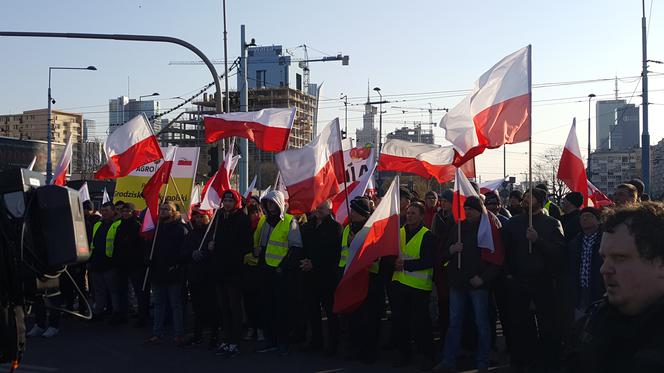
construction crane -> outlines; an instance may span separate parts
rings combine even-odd
[[[330,56],[314,59],[309,59],[308,54],[308,48],[305,43],[295,48],[304,48],[304,58],[302,59],[294,58],[290,61],[299,63],[299,67],[303,69],[303,91],[308,93],[308,89],[310,80],[310,75],[309,62],[318,62],[341,61],[343,66],[349,65],[349,56],[339,53],[335,56]],[[200,65],[204,64],[203,61],[170,61],[168,65]],[[224,60],[210,60],[214,64],[223,64]],[[293,55],[292,51],[286,50],[291,56]]]

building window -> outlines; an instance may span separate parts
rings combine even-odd
[[[256,88],[258,89],[267,87],[266,86],[266,70],[257,70],[256,73]]]
[[[296,89],[300,91],[302,91],[302,75],[300,74],[296,74]]]

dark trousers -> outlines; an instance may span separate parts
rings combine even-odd
[[[45,329],[48,327],[59,328],[60,321],[62,313],[63,312],[51,309],[46,309],[45,302],[42,297],[37,297],[36,301],[33,306],[35,314],[35,322],[40,328]],[[63,299],[62,295],[52,297],[48,299],[48,304],[54,307],[63,307],[62,303]]]
[[[339,335],[339,321],[337,315],[333,313],[334,293],[337,285],[336,276],[336,271],[326,273],[313,273],[304,277],[305,297],[307,312],[311,333],[311,346],[322,346],[323,342],[322,329],[321,306],[324,311],[327,318],[328,338],[327,348],[332,351],[336,351],[338,345]]]
[[[281,347],[287,347],[289,335],[292,329],[293,322],[291,310],[295,307],[295,288],[294,273],[284,272],[279,273],[273,268],[265,265],[262,269],[262,287],[261,291],[262,309],[262,315],[265,334],[268,341]]]
[[[138,315],[139,321],[146,321],[149,317],[149,306],[150,298],[149,291],[143,291],[143,284],[145,272],[145,268],[139,267],[129,270],[128,277],[131,284],[136,299],[138,310]],[[146,288],[149,289],[149,284]]]
[[[202,281],[188,284],[189,289],[189,293],[194,314],[194,339],[201,339],[203,331],[206,326],[210,328],[212,339],[216,339],[218,334],[219,324],[219,319],[220,311],[218,306],[215,285],[209,281]]]
[[[512,314],[511,353],[513,366],[540,366],[544,369],[556,367],[560,352],[560,340],[556,332],[556,299],[552,280],[542,279],[529,279],[525,280],[513,278],[510,282],[510,310]],[[531,310],[531,302],[535,305],[535,311]]]
[[[85,265],[68,266],[67,272],[71,275],[72,280],[65,274],[61,275],[60,280],[60,289],[64,304],[67,309],[73,310],[76,299],[78,299],[78,305],[77,309],[81,314],[87,312],[86,304],[87,290],[86,292],[85,279],[86,269]],[[73,279],[83,295],[81,296],[72,282]]]
[[[410,358],[412,354],[411,349],[410,341],[415,340],[419,353],[428,359],[433,359],[433,340],[431,330],[431,322],[429,314],[429,303],[430,291],[416,289],[395,281],[392,284],[391,294],[394,334],[398,348],[403,357]]]
[[[510,299],[509,284],[508,280],[501,275],[494,284],[492,291],[493,297],[498,315],[497,315],[501,323],[503,335],[505,339],[506,348],[508,352],[511,351],[512,317],[510,310]],[[494,341],[495,343],[495,320],[492,320],[492,329]]]
[[[450,297],[449,290],[449,285],[447,281],[447,267],[439,266],[434,266],[433,280],[434,280],[438,304],[438,327],[441,334],[440,334],[443,340],[448,331],[449,323],[449,301]]]
[[[370,360],[376,359],[379,337],[381,316],[384,308],[385,300],[384,283],[377,275],[370,273],[367,297],[361,306],[355,311],[348,315],[349,330],[352,354]]]
[[[258,329],[263,329],[261,317],[261,300],[260,296],[261,292],[261,275],[260,268],[256,266],[245,266],[245,270],[243,276],[242,293],[244,309],[245,310],[247,327]]]
[[[221,309],[223,323],[224,325],[224,338],[227,343],[239,345],[241,339],[243,315],[242,302],[242,292],[241,287],[225,281],[216,286],[218,303]]]

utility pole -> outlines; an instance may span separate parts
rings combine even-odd
[[[245,32],[245,25],[241,25],[241,52],[239,66],[239,75],[238,79],[240,106],[240,112],[248,112],[248,91],[247,68],[247,50],[249,46],[255,46],[255,42],[253,38],[250,43],[246,43]],[[240,141],[240,149],[241,157],[239,161],[239,187],[241,191],[245,191],[248,186],[248,140],[243,138]]]
[[[225,111],[226,113],[230,112],[230,99],[229,95],[228,72],[228,63],[227,40],[227,28],[226,5],[226,0],[223,0],[223,29],[224,63],[224,69],[225,91]],[[240,192],[244,194],[244,191]]]
[[[650,138],[648,130],[648,95],[647,46],[647,27],[645,13],[645,0],[642,0],[642,52],[643,56],[642,65],[642,109],[643,125],[641,145],[642,145],[642,180],[645,186],[644,192],[649,194],[650,188],[650,147],[649,149]]]

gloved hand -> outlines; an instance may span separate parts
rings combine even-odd
[[[199,250],[196,250],[192,252],[192,259],[196,262],[198,262],[204,259],[205,255]]]

